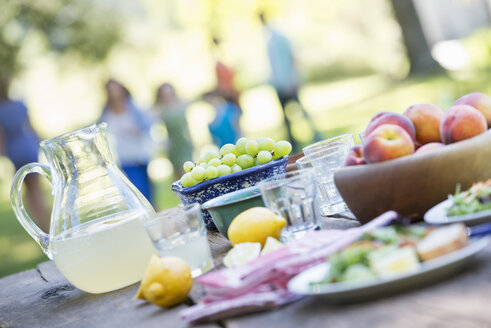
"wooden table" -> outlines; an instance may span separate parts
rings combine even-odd
[[[300,327],[304,328],[319,327],[491,327],[491,315],[489,298],[491,297],[491,247],[487,247],[463,272],[436,285],[368,302],[345,305],[328,305],[320,298],[307,297],[297,302],[273,311],[245,315],[215,323],[198,325],[200,327],[224,327],[231,328],[254,327]],[[161,308],[134,298],[138,288],[137,284],[114,292],[96,295],[85,293],[72,286],[56,268],[53,262],[44,262],[35,269],[16,274],[0,279],[0,328],[15,327],[186,327],[185,323],[178,318],[178,311],[192,304],[192,298],[197,297],[198,291],[193,289],[190,298],[185,303],[170,309]],[[221,265],[221,259],[230,247],[228,241],[218,233],[209,233],[209,238],[216,265]],[[327,219],[322,223],[326,227],[346,228],[357,225],[357,221],[342,219]]]

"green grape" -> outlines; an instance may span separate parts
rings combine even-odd
[[[231,168],[232,173],[238,172],[242,170],[242,169],[238,164],[234,164]]]
[[[236,162],[236,156],[234,154],[230,153],[224,155],[221,160],[223,164],[230,166],[234,165]]]
[[[270,162],[272,159],[272,155],[269,151],[263,150],[258,153],[257,158],[258,162],[262,164]]]
[[[207,163],[201,163],[200,162],[199,167],[201,167],[205,169],[210,165]]]
[[[183,170],[188,173],[192,171],[191,170],[195,167],[194,163],[190,161],[186,161],[183,165]]]
[[[222,176],[231,173],[231,168],[228,166],[223,164],[219,166],[218,165],[217,170],[218,176]]]
[[[217,167],[222,164],[222,161],[220,159],[216,158],[213,158],[207,163],[211,166]]]
[[[204,179],[206,171],[206,169],[205,168],[201,166],[197,166],[191,171],[191,175],[193,179],[199,182],[200,182]]]
[[[256,141],[258,144],[258,145],[265,141],[266,137],[258,137],[256,140]]]
[[[271,152],[274,150],[275,143],[273,139],[271,138],[265,137],[261,137],[256,140],[258,144],[259,150],[259,151],[264,150]]]
[[[215,150],[208,150],[203,156],[203,160],[204,158],[205,162],[209,162],[211,159],[215,158],[219,158],[219,153]]]
[[[257,157],[255,158],[254,159],[254,166],[256,166],[261,165],[261,164],[258,159]]]
[[[212,179],[217,177],[218,175],[218,171],[216,167],[214,166],[209,166],[206,170],[206,179]]]
[[[250,140],[252,141],[248,141],[245,147],[246,153],[251,156],[255,156],[258,152],[258,144],[256,141]]]
[[[238,156],[236,163],[243,169],[246,169],[252,167],[254,164],[254,159],[252,156],[245,154]]]
[[[274,150],[276,156],[281,157],[289,154],[290,153],[292,149],[292,145],[287,141],[280,141],[276,143]]]
[[[243,137],[239,139],[238,140],[236,143],[236,155],[239,156],[243,154],[246,154],[246,152],[245,148],[248,141],[248,139],[244,137]]]
[[[225,156],[226,154],[231,153],[235,155],[237,155],[236,152],[236,146],[232,144],[224,144],[220,149],[220,154],[221,156]]]
[[[198,183],[192,178],[192,177],[191,173],[185,173],[181,178],[181,183],[183,187],[189,187],[194,185]]]

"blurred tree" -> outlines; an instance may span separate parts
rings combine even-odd
[[[430,48],[427,41],[417,12],[413,0],[391,0],[395,16],[401,27],[403,39],[410,64],[410,75],[417,74],[430,74],[444,71],[437,61],[432,57]]]
[[[88,61],[99,61],[104,59],[114,44],[120,40],[121,23],[124,22],[118,9],[121,4],[117,1],[108,1],[84,0],[80,1],[58,0],[0,0],[0,25],[2,29],[0,33],[0,75],[13,76],[21,67],[20,56],[26,38],[33,35],[40,36],[45,50],[66,54],[76,54]]]

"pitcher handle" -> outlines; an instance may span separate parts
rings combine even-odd
[[[48,248],[50,240],[49,235],[40,229],[33,221],[28,214],[24,206],[22,199],[22,194],[21,190],[22,184],[26,176],[31,173],[39,173],[48,179],[51,185],[52,180],[50,167],[39,163],[29,163],[20,168],[15,175],[13,181],[11,189],[11,203],[14,213],[21,224],[31,237],[36,241],[47,256],[52,259],[51,253]]]

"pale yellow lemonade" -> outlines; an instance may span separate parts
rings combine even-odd
[[[122,288],[141,280],[152,254],[157,253],[139,219],[147,216],[149,212],[135,211],[128,211],[105,217],[79,226],[55,237],[51,242],[50,247],[56,266],[69,281],[78,288],[90,293],[102,293]]]

